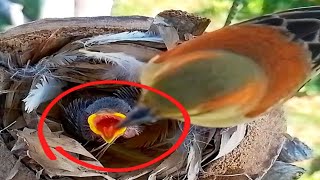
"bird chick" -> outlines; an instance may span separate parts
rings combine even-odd
[[[130,112],[139,93],[138,91],[132,93],[128,93],[124,95],[124,88],[117,90],[114,96],[100,98],[88,99],[76,99],[73,101],[64,109],[66,116],[67,121],[63,122],[64,127],[68,133],[72,134],[80,140],[85,141],[103,141],[110,144],[114,142],[117,138],[121,137],[126,138],[131,138],[139,135],[143,128],[139,126],[132,126],[120,128],[115,127],[117,124],[125,119],[128,112]]]

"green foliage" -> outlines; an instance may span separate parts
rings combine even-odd
[[[234,0],[232,5],[229,11],[226,21],[224,26],[226,26],[230,25],[232,21],[238,12],[238,8],[240,4],[241,5],[243,0]]]
[[[283,10],[285,10],[293,8],[311,6],[319,5],[320,4],[320,0],[244,0],[243,4],[243,8],[241,10],[238,14],[237,18],[238,20],[242,20],[252,18],[258,16],[275,12]]]
[[[319,94],[320,90],[320,77],[319,75],[313,79],[304,86],[301,90],[301,92],[303,92],[307,94],[308,95],[312,95]]]
[[[42,5],[44,0],[19,0],[22,2],[20,2],[23,6],[23,12],[25,16],[31,20],[35,20],[39,18],[40,17],[41,9]],[[62,6],[64,5],[62,4],[61,4]]]
[[[311,163],[310,165],[310,169],[309,174],[312,175],[316,173],[316,172],[320,170],[320,157],[316,157],[318,158],[314,158]]]
[[[22,11],[25,16],[26,17],[31,20],[36,20],[40,17],[41,9],[42,5],[44,0],[9,0],[12,2],[20,4],[23,6],[23,10]],[[7,27],[11,25],[11,20],[10,16],[8,17],[4,16],[9,12],[0,12],[0,32],[4,31]],[[4,10],[3,8],[2,10]]]
[[[154,0],[147,0],[149,1],[141,0],[116,0],[112,12],[113,15],[135,15],[154,16],[158,13],[164,10],[173,9],[177,9],[186,11],[210,18],[212,22],[211,28],[218,28],[222,27],[226,18],[228,14],[228,9],[231,7],[233,0],[174,0],[176,1],[168,0],[160,0],[162,1]]]

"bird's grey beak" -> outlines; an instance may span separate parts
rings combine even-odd
[[[133,126],[137,126],[143,124],[148,124],[153,122],[153,119],[149,117],[143,117],[145,118],[135,119],[130,119],[126,118],[124,121],[120,122],[117,126],[119,128]]]
[[[126,118],[117,125],[118,128],[126,127],[131,126],[135,126],[143,124],[148,124],[156,122],[158,120],[151,112],[149,108],[143,107],[137,106],[139,107],[134,108],[132,111],[127,114]]]

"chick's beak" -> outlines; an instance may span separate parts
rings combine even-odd
[[[117,127],[117,124],[127,117],[123,114],[119,113],[93,113],[95,114],[91,114],[88,118],[88,123],[91,130],[91,131],[100,136],[108,143],[112,143],[119,137],[123,135],[126,131],[126,127],[120,127],[122,128]]]

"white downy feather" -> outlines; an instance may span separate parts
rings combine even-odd
[[[80,49],[79,52],[83,53],[85,56],[93,58],[105,63],[114,65],[114,67],[110,69],[107,70],[105,75],[105,79],[109,79],[109,73],[113,77],[118,77],[118,79],[132,81],[139,81],[140,74],[142,66],[145,64],[134,57],[126,54],[122,52],[111,53],[95,52],[89,51],[84,49]]]
[[[166,177],[162,180],[173,180],[173,177],[171,176],[167,176],[169,177]]]
[[[152,42],[163,43],[163,39],[160,37],[148,32],[134,31],[132,32],[125,32],[114,34],[106,34],[93,37],[88,40],[84,42],[85,47],[94,44],[104,44],[122,41],[145,41]]]
[[[220,146],[220,150],[218,154],[213,160],[215,160],[229,153],[237,147],[244,138],[246,133],[247,125],[248,124],[243,124],[236,126],[236,130],[234,132],[233,128],[231,128],[224,132],[222,134],[221,142]]]
[[[149,175],[148,180],[156,180],[157,178],[157,174],[162,171],[164,171],[162,170],[166,168],[163,168]]]
[[[181,149],[179,149],[174,152],[168,157],[158,166],[153,170],[151,174],[156,173],[158,176],[163,177],[169,174],[170,175],[175,173],[176,172],[181,170],[185,165],[185,158],[187,155],[187,151],[185,154],[182,149],[183,148],[184,150],[184,147],[181,147]]]
[[[37,66],[44,66],[48,68],[56,68],[56,67],[68,65],[76,61],[76,60],[80,60],[82,58],[77,58],[77,52],[63,52],[65,53],[60,53],[52,56],[46,57],[45,57],[38,62]]]
[[[62,92],[62,88],[66,86],[66,83],[64,82],[50,77],[42,76],[39,83],[37,85],[36,83],[36,88],[30,90],[27,97],[26,98],[22,100],[25,104],[25,110],[29,113],[36,109],[41,103],[45,102],[54,98]]]
[[[143,171],[143,172],[133,176],[131,174],[127,176],[119,178],[119,180],[134,180],[139,178],[150,172],[152,170],[146,170],[148,171]]]
[[[169,24],[165,22],[166,19],[160,16],[156,16],[149,30],[149,32],[156,34],[158,34],[163,40],[168,50],[169,50],[175,47],[180,40],[178,32],[174,27]]]
[[[191,146],[190,145],[189,152],[187,162],[187,179],[190,180],[196,180],[198,179],[198,175],[200,171],[201,161],[201,150],[200,150],[198,142],[197,143],[196,138],[194,135],[194,139]]]
[[[79,40],[75,42],[83,44],[85,48],[86,47],[93,45],[101,45],[122,41],[143,41],[160,43],[164,43],[163,39],[159,36],[158,36],[153,33],[149,32],[134,31],[132,32],[125,32],[114,34],[107,34],[96,36],[89,38],[85,38],[88,40]],[[55,67],[59,66],[68,65],[73,62],[77,60],[81,60],[81,58],[77,58],[78,56],[78,52],[79,51],[74,50],[70,52],[66,51],[62,52],[53,56],[43,58],[38,64],[42,64],[46,66],[47,67]],[[79,50],[80,53],[82,51],[80,50]]]

